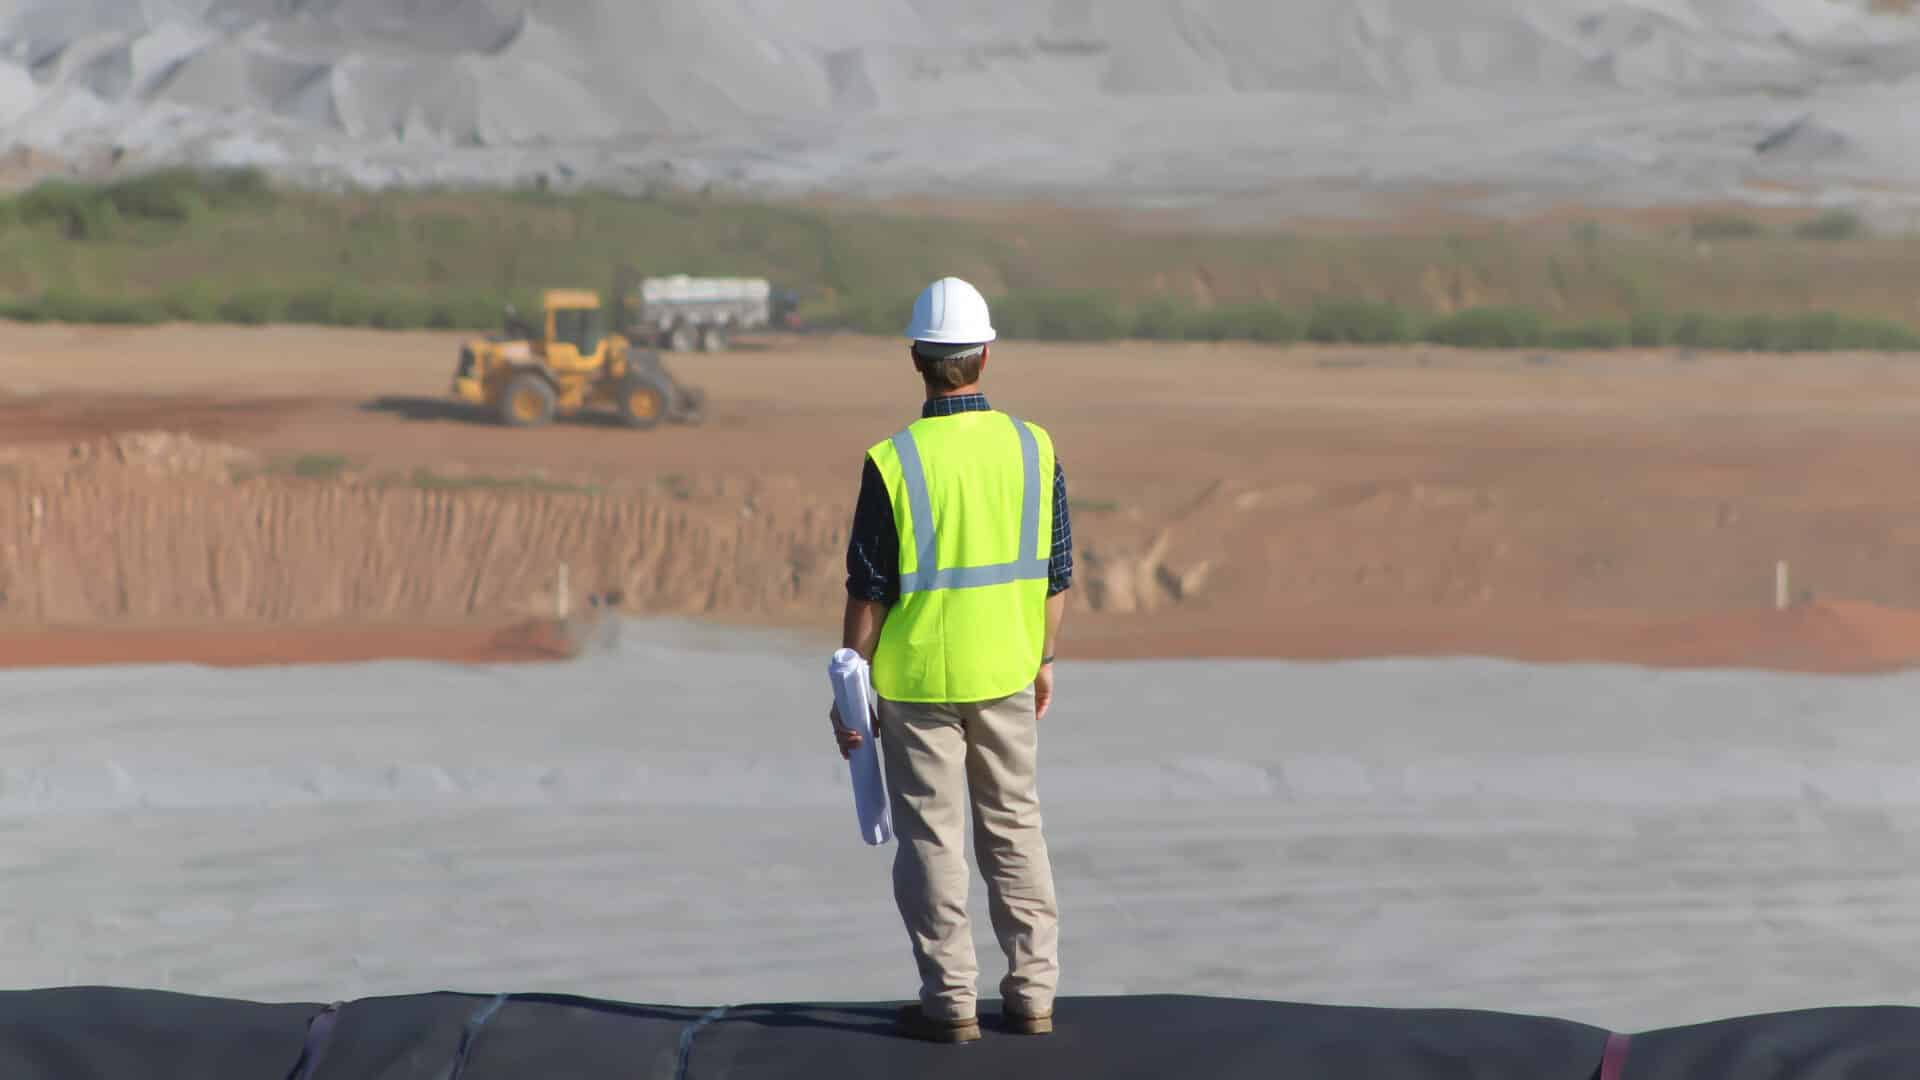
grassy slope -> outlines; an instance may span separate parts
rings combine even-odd
[[[0,204],[0,305],[15,318],[344,322],[379,325],[492,325],[503,300],[526,304],[545,285],[607,287],[622,264],[644,273],[764,275],[803,291],[812,317],[890,331],[919,283],[948,272],[971,278],[1002,301],[1010,331],[1030,336],[1293,337],[1426,338],[1488,344],[1617,343],[1632,337],[1632,316],[1668,337],[1688,322],[1649,313],[1698,311],[1698,344],[1736,343],[1742,324],[1765,340],[1786,332],[1733,316],[1836,312],[1845,320],[1798,320],[1812,344],[1905,343],[1888,323],[1920,323],[1920,239],[1863,236],[1834,218],[1794,232],[1726,218],[1660,232],[1577,224],[1422,235],[1179,234],[1023,215],[1002,223],[676,198],[460,193],[327,195],[269,190],[256,176],[158,176],[112,188],[44,187]]]

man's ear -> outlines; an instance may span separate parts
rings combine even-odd
[[[981,371],[983,377],[990,359],[991,350],[990,346],[983,345],[981,356]]]

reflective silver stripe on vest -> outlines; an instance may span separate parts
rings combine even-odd
[[[1049,561],[1039,553],[1040,478],[1038,445],[1033,432],[1022,421],[1011,418],[1020,439],[1023,463],[1022,532],[1016,561],[994,565],[937,570],[938,551],[929,492],[924,467],[910,430],[902,431],[891,439],[900,462],[909,505],[910,518],[915,537],[916,571],[901,575],[901,594],[995,586],[1030,580],[1045,580],[1049,575]]]
[[[930,577],[937,564],[937,543],[929,494],[922,462],[910,430],[904,430],[893,437],[892,441],[899,460],[907,492],[916,553],[916,573],[902,575],[901,593],[925,591],[911,584],[924,576]]]
[[[1016,556],[1027,563],[1039,558],[1038,539],[1040,500],[1039,454],[1036,439],[1031,429],[1017,418],[1012,419],[1020,440],[1023,460],[1024,484],[1020,540]]]

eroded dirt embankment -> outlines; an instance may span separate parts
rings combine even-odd
[[[832,604],[845,515],[762,502],[749,493],[642,488],[603,491],[555,483],[454,475],[342,476],[314,479],[264,472],[245,450],[164,434],[144,434],[13,454],[0,475],[0,625],[220,621],[308,623],[354,620],[430,622],[558,614],[556,587],[564,563],[572,608],[613,593],[628,610],[658,613],[773,613]]]
[[[826,626],[839,602],[847,507],[789,493],[694,480],[603,489],[543,480],[427,474],[299,476],[244,448],[161,431],[8,450],[0,469],[0,667],[177,661],[237,665],[400,658],[485,662],[558,659],[575,653],[609,613],[692,615],[738,622]],[[1705,615],[1591,609],[1560,613],[1445,604],[1388,612],[1327,602],[1226,621],[1208,612],[1221,600],[1211,561],[1169,562],[1171,524],[1127,541],[1127,530],[1092,524],[1082,552],[1073,653],[1081,657],[1230,656],[1341,659],[1394,655],[1490,655],[1537,661],[1607,661],[1671,667],[1749,667],[1821,672],[1887,671],[1920,663],[1920,612],[1804,598],[1785,612],[1753,610]],[[1380,585],[1361,573],[1346,584],[1358,596]],[[1241,510],[1271,497],[1231,499]]]

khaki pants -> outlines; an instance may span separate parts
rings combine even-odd
[[[1036,790],[1037,726],[1032,687],[1008,698],[976,704],[914,704],[880,701],[880,739],[898,848],[893,867],[894,892],[921,976],[921,1006],[927,1016],[944,1020],[975,1017],[978,968],[967,912],[969,876],[964,853],[965,816],[970,808],[974,820],[976,857],[988,888],[990,918],[1009,968],[1000,990],[1007,1006],[1028,1014],[1050,1014],[1058,980],[1058,913]]]

